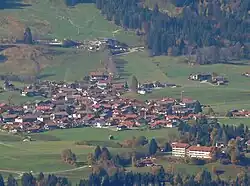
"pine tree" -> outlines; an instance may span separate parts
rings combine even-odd
[[[32,44],[33,42],[31,30],[28,26],[25,30],[24,35],[24,43],[27,44]]]
[[[17,182],[11,173],[8,177],[7,184],[7,186],[18,186]]]
[[[136,77],[134,76],[133,75],[130,89],[134,92],[137,93],[138,89],[138,81]]]
[[[152,155],[156,154],[158,147],[156,140],[154,138],[152,139],[151,140],[149,144],[149,154]]]
[[[98,145],[95,149],[94,158],[97,160],[99,160],[100,157],[102,152],[100,146]]]
[[[5,186],[4,180],[1,174],[0,175],[0,186]]]
[[[196,101],[194,109],[194,113],[197,113],[195,114],[202,112],[202,108],[200,102],[198,101]]]

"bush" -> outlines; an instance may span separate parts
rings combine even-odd
[[[220,159],[220,163],[224,165],[227,165],[231,163],[232,162],[228,159]]]
[[[80,145],[95,146],[99,146],[97,145],[102,146],[116,148],[121,148],[122,146],[121,144],[113,141],[79,141],[75,142],[76,145]]]
[[[190,164],[197,165],[204,165],[206,163],[205,160],[200,159],[196,158],[191,158],[190,160]]]

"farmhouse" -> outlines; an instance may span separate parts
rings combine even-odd
[[[188,79],[196,81],[207,81],[205,80],[209,81],[212,80],[212,74],[208,73],[200,73],[196,74],[190,74]]]
[[[90,81],[107,80],[109,77],[109,76],[102,72],[91,72],[90,75]]]

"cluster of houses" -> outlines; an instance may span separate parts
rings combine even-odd
[[[1,123],[3,129],[14,132],[20,131],[31,132],[40,132],[46,130],[61,128],[67,128],[87,126],[98,127],[114,127],[118,130],[138,128],[146,125],[151,128],[164,127],[176,127],[180,121],[185,120],[194,119],[201,116],[195,113],[196,100],[185,98],[181,100],[177,100],[173,98],[168,98],[156,100],[148,100],[144,102],[133,99],[126,99],[121,96],[126,90],[125,84],[114,84],[110,83],[110,77],[104,74],[96,73],[90,73],[89,82],[78,82],[72,83],[43,81],[29,86],[22,90],[22,95],[46,94],[47,99],[33,103],[28,103],[16,106],[5,103],[0,103]]]
[[[225,77],[217,75],[218,74],[212,73],[196,73],[194,74],[190,74],[188,78],[190,80],[204,82],[209,82],[213,84],[220,85],[224,85],[228,83],[228,81]]]
[[[154,90],[160,89],[168,87],[170,87],[174,88],[179,86],[175,84],[166,83],[162,83],[158,81],[154,81],[156,82],[147,82],[140,84],[139,83],[138,92],[140,94],[145,94],[150,93]]]
[[[112,54],[117,54],[127,52],[130,50],[126,44],[122,43],[117,40],[109,38],[97,39],[86,41],[78,41],[67,39],[66,38],[62,40],[56,39],[46,39],[34,40],[34,43],[40,45],[44,45],[52,47],[74,48],[81,49],[85,49],[89,51],[98,51],[106,47],[107,48],[111,51]]]

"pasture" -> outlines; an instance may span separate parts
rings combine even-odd
[[[0,149],[1,153],[0,162],[0,172],[11,171],[14,173],[32,171],[36,174],[41,171],[47,173],[53,172],[54,174],[69,176],[69,179],[75,179],[79,180],[80,178],[88,176],[89,172],[88,168],[81,168],[77,169],[70,165],[64,163],[61,159],[61,152],[65,149],[71,149],[73,153],[75,153],[77,157],[77,161],[84,165],[87,159],[87,154],[94,151],[95,146],[98,144],[108,147],[111,153],[115,154],[125,152],[130,152],[133,150],[129,148],[113,147],[110,145],[112,141],[109,140],[109,135],[113,135],[115,139],[113,143],[117,142],[121,142],[127,139],[132,139],[132,137],[144,136],[150,139],[154,137],[157,139],[159,138],[167,140],[170,138],[178,136],[176,129],[167,129],[147,131],[148,130],[135,130],[119,131],[119,132],[108,129],[82,128],[78,128],[76,129],[59,130],[49,131],[44,133],[32,134],[30,135],[33,141],[29,142],[23,142],[22,137],[1,132],[0,135]],[[93,146],[81,145],[75,145],[76,141],[93,141]]]
[[[153,93],[144,95],[133,95],[129,94],[128,96],[135,96],[140,99],[171,97],[180,98],[182,90],[184,97],[188,97],[199,100],[203,104],[211,105],[215,112],[221,113],[225,114],[228,110],[235,109],[250,109],[250,89],[248,88],[250,85],[250,79],[241,75],[243,73],[250,69],[250,63],[246,61],[236,62],[233,64],[224,64],[202,65],[191,66],[186,63],[184,57],[175,57],[161,56],[150,58],[147,53],[143,52],[139,53],[132,53],[121,57],[126,63],[124,61],[124,72],[122,73],[130,76],[135,75],[140,82],[155,81],[157,80],[163,82],[173,83],[182,86],[179,88],[169,88],[153,91]],[[206,72],[216,73],[225,77],[229,80],[229,85],[213,86],[210,84],[188,80],[188,76],[193,73]]]
[[[45,0],[41,1],[35,0],[30,1],[24,1],[23,6],[19,7],[15,9],[5,9],[0,11],[0,16],[4,23],[0,30],[0,35],[11,35],[18,36],[17,31],[21,32],[19,35],[22,36],[23,32],[22,28],[29,26],[31,29],[35,38],[56,38],[61,39],[68,38],[76,40],[92,39],[98,37],[114,37],[120,40],[130,44],[134,44],[138,41],[136,36],[132,32],[128,32],[122,31],[120,27],[116,26],[112,23],[105,20],[105,19],[100,13],[98,9],[96,9],[94,4],[90,3],[83,3],[71,8],[66,7],[64,1],[58,0]],[[18,31],[8,30],[16,26]]]

